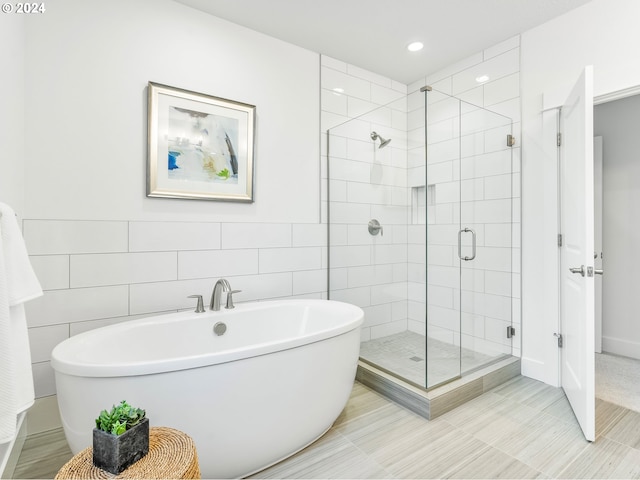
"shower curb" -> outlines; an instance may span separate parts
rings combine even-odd
[[[425,418],[431,420],[451,410],[521,374],[521,363],[520,358],[512,357],[500,361],[444,385],[428,390],[407,383],[363,361],[359,361],[356,376],[356,380],[404,407]]]

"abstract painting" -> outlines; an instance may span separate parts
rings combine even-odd
[[[239,102],[149,82],[148,89],[148,142],[147,197],[160,197],[253,202],[253,190],[255,106]]]

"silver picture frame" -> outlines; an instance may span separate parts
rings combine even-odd
[[[252,105],[157,83],[148,82],[148,144],[147,167],[147,197],[154,197],[245,202],[254,202],[254,151],[256,107]]]

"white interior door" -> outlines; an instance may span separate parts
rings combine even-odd
[[[594,137],[594,269],[602,269],[603,258],[602,247],[602,243],[603,233],[602,229],[603,201],[603,136]],[[602,353],[602,314],[603,310],[602,305],[602,275],[594,276],[595,282],[594,288],[595,292],[595,353]]]
[[[561,154],[561,209],[563,244],[561,255],[561,331],[563,342],[561,353],[561,383],[587,440],[595,441],[595,367],[594,338],[595,332],[594,313],[594,192],[593,133],[593,67],[587,66],[562,107],[561,116],[562,147]]]

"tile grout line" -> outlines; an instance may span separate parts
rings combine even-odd
[[[569,422],[543,411],[545,409],[539,409],[523,402],[502,394],[494,392],[497,395],[503,398],[514,402],[521,406],[534,410],[538,413],[537,417],[544,416],[554,421],[561,421],[567,425],[575,425],[575,422]],[[501,448],[491,445],[492,447],[513,459],[520,462],[528,467],[546,477],[548,474],[530,464],[527,460],[523,459],[522,460],[506,452]],[[575,454],[567,466],[562,469],[554,478],[563,478],[562,473],[566,471],[577,459],[590,446],[590,442],[587,442],[581,450]],[[522,428],[527,424],[520,424]],[[532,396],[528,396],[526,400],[530,399]],[[543,407],[546,408],[552,404]],[[515,379],[512,383],[516,383]],[[475,439],[477,437],[472,434]]]
[[[575,464],[579,457],[593,444],[595,444],[595,442],[587,442],[587,443],[582,450],[575,455],[572,459],[558,474],[555,478],[566,478],[563,474],[574,464]]]
[[[476,436],[457,427],[446,420],[443,420],[443,422],[450,426],[451,430],[462,433],[468,435],[474,439],[474,440],[478,441],[485,446],[472,457],[474,458],[465,457],[467,458],[462,459],[456,464],[450,467],[443,473],[442,478],[449,478],[450,474],[457,469],[459,469],[472,462],[488,451],[493,447],[489,444],[478,438]]]
[[[458,430],[474,438],[474,439],[483,443],[488,447],[482,450],[475,458],[479,458],[480,454],[490,449],[494,449],[499,452],[513,460],[514,460],[526,466],[536,472],[546,477],[546,474],[530,464],[523,460],[521,460],[498,447],[486,442],[479,438],[473,433],[457,427],[449,422],[445,420],[443,420],[447,423],[457,430]],[[443,477],[446,477],[450,472],[449,470]],[[460,465],[465,464],[462,461]]]
[[[398,477],[393,475],[383,466],[378,462],[369,454],[364,451],[353,442],[346,436],[337,430],[333,431],[355,449],[363,455],[371,462],[380,468],[386,474],[385,477],[387,479],[393,479]],[[378,407],[380,408],[373,410],[375,411],[383,407]],[[363,416],[365,416],[372,412],[369,412]],[[331,430],[334,430],[333,426]]]
[[[607,436],[607,435],[624,415],[628,412],[632,410],[626,408],[620,405],[614,404],[605,400],[599,399],[605,402],[610,403],[613,405],[620,407],[620,412],[616,415],[611,420],[607,425],[602,428],[602,433],[598,434],[596,431],[596,442],[600,437],[615,441]]]

